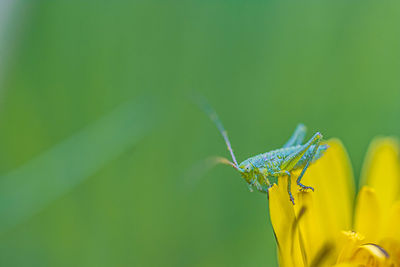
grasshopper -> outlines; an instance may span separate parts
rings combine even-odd
[[[286,176],[288,180],[287,190],[289,195],[290,201],[294,204],[294,199],[291,190],[291,183],[292,171],[303,169],[297,179],[297,184],[301,190],[310,190],[314,191],[313,187],[304,185],[300,182],[309,165],[319,159],[328,148],[326,144],[321,144],[323,135],[319,132],[315,133],[312,138],[302,145],[306,134],[306,128],[303,124],[299,124],[290,138],[282,148],[259,154],[249,158],[238,164],[231,145],[227,132],[224,127],[217,114],[210,106],[203,103],[203,107],[212,120],[216,125],[218,129],[225,141],[227,148],[231,155],[232,162],[225,158],[219,158],[218,162],[230,165],[237,170],[248,184],[250,191],[254,188],[259,191],[268,194],[269,187],[278,182],[278,177]]]

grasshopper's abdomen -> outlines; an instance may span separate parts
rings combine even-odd
[[[304,145],[299,145],[290,147],[283,148],[271,151],[257,155],[250,158],[240,164],[244,166],[249,163],[254,167],[259,169],[264,168],[269,168],[275,171],[280,169],[281,163],[289,156],[297,152],[302,149]],[[307,161],[311,156],[314,145],[312,145],[305,153],[295,166],[293,169],[298,169],[304,167]],[[320,158],[327,149],[327,145],[320,145],[315,155],[312,160],[312,162]]]
[[[262,168],[271,167],[278,167],[278,169],[280,165],[288,156],[297,151],[303,146],[299,145],[298,146],[294,146],[285,148],[278,149],[264,153],[260,154],[249,159],[250,160],[254,161],[256,167]]]

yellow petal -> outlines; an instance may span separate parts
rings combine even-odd
[[[299,188],[295,183],[300,171],[294,173],[292,180],[292,192],[295,198],[295,207],[290,203],[287,188],[287,177],[279,177],[279,186],[274,185],[270,190],[270,215],[278,243],[280,266],[309,266],[316,262],[321,266],[330,266],[335,263],[339,248],[336,243],[343,229],[350,229],[351,224],[354,189],[352,171],[347,153],[339,140],[332,140],[328,142],[329,148],[323,157],[310,166],[303,178],[302,183],[314,187],[316,192],[299,192]]]
[[[321,235],[319,222],[315,222],[315,211],[313,203],[313,197],[312,192],[298,192],[300,193],[294,194],[296,203],[294,207],[298,226],[303,238],[305,250],[307,258],[313,258],[316,253],[314,248],[322,246],[321,241],[320,235]],[[294,190],[291,191],[295,192]]]
[[[365,238],[365,237],[358,233],[353,231],[343,231],[343,238],[340,242],[340,248],[341,250],[338,257],[337,258],[337,263],[339,263],[346,262],[350,260],[354,252],[362,243]]]
[[[326,266],[323,264],[329,264],[334,261],[335,254],[331,253],[335,250],[335,243],[331,240],[328,241],[324,238],[322,238],[324,234],[321,220],[316,211],[314,203],[314,192],[298,192],[295,196],[296,201],[295,212],[299,229],[303,242],[307,260],[311,266],[318,260],[318,266]],[[323,253],[323,258],[320,257]]]
[[[279,182],[279,186],[275,185],[269,190],[269,205],[271,221],[277,241],[279,261],[279,265],[283,267],[301,267],[306,266],[304,256],[300,242],[297,228],[292,226],[296,224],[296,219],[293,205],[290,201],[286,188],[287,188],[287,179],[282,178]]]
[[[360,233],[366,237],[367,242],[376,242],[377,238],[379,235],[379,231],[382,224],[381,216],[381,212],[377,201],[377,197],[375,191],[371,187],[365,186],[361,188],[358,196],[355,213],[355,221],[354,225],[355,231]]]
[[[388,238],[398,241],[396,242],[400,242],[400,201],[396,201],[392,206],[390,211],[385,222],[382,231],[382,235],[380,235],[384,238]]]
[[[351,229],[351,225],[354,191],[353,176],[349,158],[341,142],[337,139],[333,139],[328,142],[329,147],[324,156],[312,164],[306,172],[302,181],[303,184],[311,186],[315,188],[315,192],[312,193],[315,218],[313,220],[317,223],[309,225],[313,228],[318,227],[320,241],[315,241],[318,246],[331,242],[336,242],[340,237],[342,230],[347,230]],[[314,252],[321,248],[315,247]]]
[[[384,216],[389,213],[391,205],[399,197],[400,183],[399,147],[397,139],[391,138],[377,138],[370,144],[362,173],[362,183],[375,189],[378,200],[378,202]]]

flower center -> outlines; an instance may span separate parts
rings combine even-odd
[[[356,249],[353,253],[349,261],[350,262],[359,266],[371,267],[392,266],[389,255],[383,248],[375,244],[363,244]]]
[[[400,267],[400,243],[396,241],[387,239],[382,241],[378,244],[368,243],[363,243],[364,237],[358,233],[349,231],[350,232],[343,232],[347,240],[344,245],[338,259],[338,263],[349,263],[355,266],[366,267]]]

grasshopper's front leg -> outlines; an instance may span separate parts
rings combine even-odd
[[[269,198],[269,190],[272,186],[274,184],[270,182],[269,177],[264,173],[266,172],[260,172],[260,176],[262,180],[263,181],[259,183],[262,184],[260,183],[264,184],[262,186],[262,192],[265,192],[267,195],[268,200]]]
[[[265,191],[263,187],[260,182],[258,177],[261,175],[262,177],[262,174],[258,172],[255,168],[254,170],[251,178],[248,182],[248,187],[250,192],[253,192],[253,187],[255,187],[258,191],[262,192],[266,192]]]

